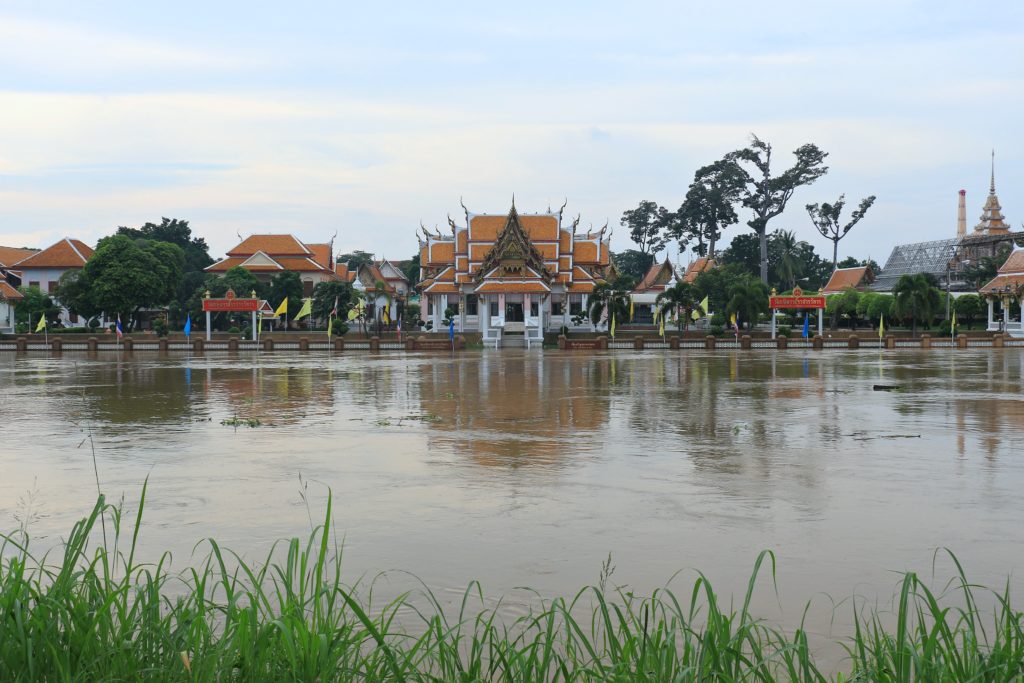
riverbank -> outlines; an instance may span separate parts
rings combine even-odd
[[[821,666],[803,628],[788,633],[758,619],[749,609],[754,591],[771,590],[776,576],[775,555],[763,551],[757,558],[740,607],[718,595],[702,576],[682,595],[664,589],[644,598],[609,586],[607,566],[598,583],[569,597],[541,601],[531,613],[507,622],[497,609],[483,608],[483,587],[475,582],[466,589],[457,614],[447,614],[429,588],[382,605],[372,602],[372,584],[347,585],[342,578],[342,557],[336,540],[328,532],[333,520],[330,498],[322,523],[306,538],[283,541],[260,563],[247,563],[212,539],[200,545],[206,556],[187,572],[170,573],[167,555],[150,565],[136,554],[146,494],[144,487],[138,513],[131,520],[101,497],[89,516],[76,524],[66,539],[63,557],[38,560],[18,536],[5,538],[0,556],[0,677],[4,680],[423,680],[594,681],[598,680],[695,681],[717,680],[808,681],[1015,680],[1024,670],[1023,614],[1014,608],[1007,593],[972,586],[961,569],[943,591],[932,590],[913,573],[904,574],[890,613],[853,604],[835,615],[837,620],[852,620],[853,637],[838,643],[848,655],[835,672]],[[992,613],[977,607],[981,593],[992,593],[998,606]]]

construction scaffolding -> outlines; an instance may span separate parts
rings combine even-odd
[[[870,289],[874,291],[890,292],[901,276],[922,273],[931,273],[939,283],[945,285],[948,277],[951,285],[963,285],[959,271],[958,250],[963,238],[958,237],[948,239],[900,245],[895,247]]]

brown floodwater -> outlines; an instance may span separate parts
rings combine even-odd
[[[153,357],[0,355],[0,529],[13,530],[24,524],[39,546],[55,545],[97,497],[90,436],[102,491],[134,511],[144,479],[150,478],[142,548],[152,560],[164,549],[173,551],[175,568],[187,566],[195,542],[210,536],[250,558],[261,557],[274,539],[306,534],[333,490],[336,532],[344,541],[349,578],[405,569],[451,600],[474,578],[493,596],[527,585],[546,596],[567,595],[594,581],[610,553],[615,570],[609,582],[645,592],[668,583],[685,595],[698,569],[723,593],[741,594],[758,551],[771,548],[778,557],[778,598],[767,581],[756,602],[763,616],[795,624],[809,599],[830,615],[832,602],[855,594],[888,600],[902,570],[931,574],[936,548],[954,550],[972,579],[998,588],[1024,568],[1024,399],[1021,376],[1024,350],[973,350],[870,352],[622,352],[492,351],[452,355],[258,354]],[[409,583],[396,571],[382,582],[396,591]],[[257,427],[223,425],[232,418],[260,421]],[[935,574],[948,579],[950,563],[940,557]],[[899,391],[874,391],[874,384],[898,385]]]

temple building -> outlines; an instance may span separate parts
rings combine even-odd
[[[842,293],[851,288],[863,292],[874,280],[874,274],[869,265],[845,268],[838,268],[834,270],[828,282],[822,289],[822,294],[827,296]]]
[[[977,264],[983,259],[995,257],[1008,247],[1013,248],[1016,243],[1024,241],[1024,231],[1013,232],[1005,219],[996,193],[993,151],[989,191],[978,223],[970,233],[967,229],[966,208],[966,190],[959,190],[957,229],[955,237],[934,241],[897,245],[870,288],[876,291],[889,292],[903,274],[930,273],[944,287],[955,293],[973,292],[975,288],[964,278],[964,269]]]
[[[654,262],[630,294],[630,299],[635,308],[631,322],[637,324],[653,324],[657,297],[667,289],[675,285],[679,279],[676,270],[667,258],[662,262]]]
[[[382,319],[384,307],[390,307],[389,319],[395,320],[400,315],[409,299],[413,287],[398,265],[384,259],[362,264],[354,270],[347,270],[352,276],[351,282],[354,289],[364,293],[368,306],[374,306],[374,319]]]
[[[988,331],[1004,332],[1014,337],[1024,337],[1024,263],[1024,248],[1016,247],[998,271],[996,277],[979,289],[979,294],[988,301]],[[995,310],[998,304],[999,310]]]
[[[299,274],[303,287],[303,296],[311,296],[314,288],[320,282],[337,280],[340,276],[336,274],[331,244],[306,244],[291,234],[257,234],[248,237],[226,253],[226,257],[207,267],[204,271],[221,275],[234,267],[240,267],[250,272],[262,281],[268,281],[276,274],[282,272],[295,272]]]
[[[569,225],[563,225],[563,209],[533,214],[519,214],[514,204],[507,214],[475,214],[465,209],[465,223],[459,226],[449,217],[450,235],[424,230],[420,240],[420,268],[421,315],[435,331],[441,329],[446,316],[451,315],[457,331],[481,332],[485,344],[501,345],[541,343],[545,330],[556,331],[563,326],[574,327],[573,317],[586,311],[588,297],[596,284],[607,279],[610,266],[610,234],[606,236],[607,226],[597,231],[578,232],[579,217]],[[590,328],[589,322],[582,322],[580,327]]]

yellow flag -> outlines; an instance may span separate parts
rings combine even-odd
[[[307,297],[304,301],[302,306],[293,319],[297,321],[311,314],[311,299]]]
[[[610,335],[613,339],[615,336],[615,318],[614,311],[611,316],[610,333]]]
[[[330,339],[332,335],[333,322],[334,318],[332,315],[329,319],[329,325],[328,323],[327,333],[328,339]]]
[[[730,317],[730,322],[731,326],[736,327],[737,322],[737,318],[736,313],[732,313]]]
[[[878,331],[878,335],[880,339],[884,337],[885,330],[884,321],[884,313],[880,317],[880,321]]]
[[[630,300],[629,317],[630,321],[632,322],[634,318],[634,303],[632,299]]]
[[[281,303],[275,311],[275,316],[287,315],[288,305],[288,299],[286,296]]]
[[[699,305],[699,309],[694,309],[690,317],[695,321],[700,319],[699,318],[706,314],[709,306],[708,296],[704,296],[706,297],[701,301]]]
[[[352,321],[359,317],[360,313],[360,307],[355,305],[349,312],[347,317],[349,321]]]
[[[665,337],[665,324],[664,317],[661,317],[660,320],[659,333],[661,337]]]
[[[956,329],[957,325],[958,325],[957,321],[956,312],[954,311],[953,313],[951,325],[951,331]]]
[[[35,331],[37,333],[45,330],[46,326],[46,321],[45,314],[43,314],[40,319]]]
[[[385,325],[389,325],[391,321],[390,322],[389,309],[389,304],[386,304],[383,310],[382,317],[383,322]]]

